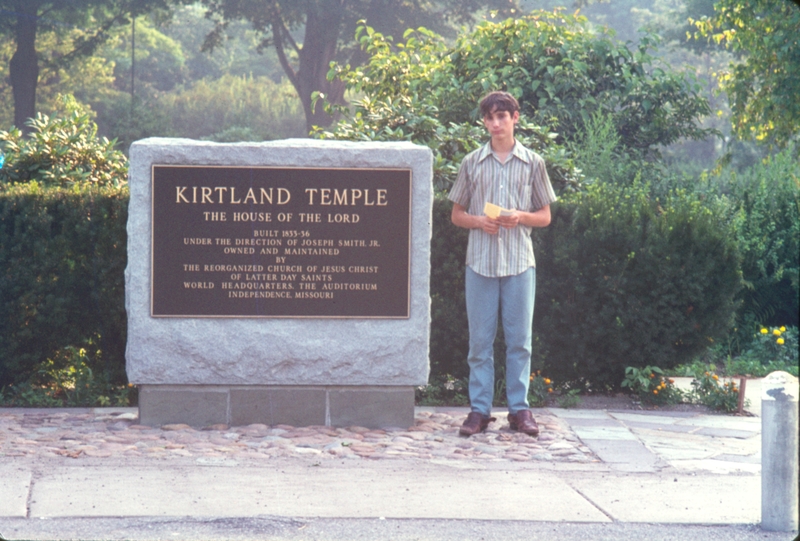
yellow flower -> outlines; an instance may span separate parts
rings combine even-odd
[[[776,341],[777,344],[782,345],[785,343],[784,339],[782,338],[778,338]]]
[[[553,389],[552,388],[548,388],[548,393],[552,393],[553,391]]]
[[[653,394],[657,395],[658,394],[658,390],[656,388],[654,391],[653,389]]]
[[[768,334],[768,330],[765,328],[763,328],[760,330],[761,334]]]
[[[785,332],[786,330],[785,326],[781,326],[780,329],[781,332]]]
[[[715,381],[719,379],[719,378],[715,373],[712,377]]]
[[[546,385],[550,385],[551,384],[551,380],[547,378],[545,378],[544,381]]]
[[[533,381],[535,379],[535,375],[533,374],[532,373],[529,379],[529,381]]]
[[[772,334],[776,336],[780,336],[781,335],[781,331],[777,329],[774,329]]]

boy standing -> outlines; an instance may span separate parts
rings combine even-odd
[[[454,203],[451,218],[454,225],[470,229],[466,263],[466,299],[469,329],[469,347],[468,362],[470,369],[469,390],[471,411],[460,430],[461,435],[469,436],[483,431],[494,418],[490,417],[494,387],[494,368],[493,347],[499,315],[503,325],[506,344],[506,389],[510,428],[534,436],[540,432],[527,402],[532,346],[532,326],[535,286],[535,262],[530,234],[533,227],[546,227],[550,222],[550,204],[556,200],[542,157],[515,141],[514,129],[519,119],[519,103],[508,92],[491,92],[480,101],[480,109],[484,124],[491,137],[490,142],[469,154],[463,160],[449,198]],[[503,210],[494,219],[483,212],[488,202]]]

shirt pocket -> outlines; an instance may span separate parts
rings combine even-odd
[[[514,207],[518,210],[529,212],[532,210],[532,188],[529,184],[520,182],[515,188],[516,199]]]

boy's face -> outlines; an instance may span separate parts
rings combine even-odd
[[[491,137],[500,139],[513,138],[514,128],[519,119],[519,113],[517,110],[512,114],[507,111],[503,111],[495,109],[483,116],[484,124]]]

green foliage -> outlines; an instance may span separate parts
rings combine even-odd
[[[47,187],[35,181],[1,186],[0,191],[0,386],[25,381],[36,372],[41,363],[67,346],[83,347],[91,339],[101,352],[88,365],[95,374],[102,374],[113,383],[124,382],[124,356],[126,325],[124,306],[124,270],[126,263],[126,233],[128,190],[124,183],[80,183],[68,188],[59,186]]]
[[[406,32],[403,42],[393,48],[390,39],[367,27],[358,28],[357,37],[370,59],[361,67],[333,66],[328,79],[341,78],[356,98],[352,112],[340,108],[343,119],[321,136],[349,139],[409,140],[430,146],[436,154],[436,186],[447,189],[462,157],[484,139],[484,131],[477,123],[479,98],[490,90],[506,89],[520,100],[522,116],[528,120],[518,127],[522,142],[544,156],[555,185],[574,184],[577,180],[570,158],[558,143],[576,139],[595,114],[611,118],[620,149],[641,155],[683,137],[702,138],[710,132],[696,127],[696,120],[708,113],[708,104],[688,78],[656,65],[654,59],[647,51],[654,41],[648,38],[636,53],[613,41],[610,36],[589,30],[584,18],[557,13],[539,12],[526,18],[479,25],[474,31],[462,35],[451,48],[439,37],[424,29]],[[557,137],[542,125],[558,131]]]
[[[623,146],[639,153],[654,150],[654,145],[667,145],[683,137],[702,139],[710,133],[695,126],[697,120],[709,113],[707,101],[699,95],[700,88],[688,77],[674,72],[666,65],[660,65],[651,52],[659,43],[655,36],[644,36],[636,50],[617,42],[606,32],[588,30],[585,18],[556,12],[534,12],[531,16],[521,19],[481,25],[473,32],[459,39],[450,58],[452,72],[460,84],[454,99],[462,114],[470,110],[474,115],[477,99],[486,91],[499,88],[508,90],[520,100],[523,115],[535,123],[554,128],[565,141],[573,139],[596,111],[611,116]]]
[[[36,110],[44,112],[58,108],[62,95],[74,95],[81,102],[87,104],[103,99],[113,92],[114,78],[114,64],[100,56],[94,55],[73,57],[68,63],[62,62],[74,48],[75,41],[86,35],[85,29],[75,27],[68,29],[42,25],[38,27],[36,42],[40,59],[38,81],[36,88]],[[15,39],[3,40],[0,34],[0,103],[10,104],[0,110],[0,129],[11,128],[14,124],[14,108],[10,106],[14,101],[9,70],[9,62],[16,49]]]
[[[675,367],[672,373],[681,376],[697,376],[707,371],[720,373],[728,377],[740,376],[763,377],[774,371],[784,371],[797,376],[800,369],[798,358],[798,327],[776,327],[768,328],[759,326],[746,342],[738,343],[739,338],[734,335],[721,343],[713,345],[700,357],[689,363]],[[737,341],[734,348],[733,341]]]
[[[129,406],[135,398],[135,388],[129,384],[112,384],[107,379],[96,376],[89,364],[93,364],[86,349],[69,346],[56,352],[53,359],[46,360],[29,379],[18,384],[12,384],[0,391],[0,405],[15,407],[82,407],[105,406]]]
[[[788,366],[798,366],[798,327],[771,327],[773,328],[762,327],[754,336],[750,345],[742,354],[742,358],[757,360],[763,365],[770,363]]]
[[[736,305],[735,296],[742,284],[736,242],[725,222],[725,206],[718,201],[702,201],[685,191],[675,191],[660,199],[649,199],[647,186],[623,187],[605,184],[588,185],[586,192],[570,194],[554,205],[551,226],[538,232],[537,253],[537,302],[534,331],[537,341],[533,353],[544,361],[544,369],[560,381],[581,382],[595,390],[618,388],[618,375],[625,366],[643,367],[655,365],[668,368],[690,360],[729,330]]]
[[[642,368],[630,367],[625,368],[625,378],[622,383],[622,387],[627,387],[644,403],[655,406],[662,405],[672,405],[680,403],[691,403],[700,404],[715,410],[730,413],[738,410],[739,394],[739,389],[733,381],[720,383],[720,378],[713,371],[705,370],[690,374],[693,378],[691,385],[693,389],[689,392],[685,392],[676,387],[673,380],[665,376],[665,371],[655,366],[647,366]],[[745,401],[744,406],[748,405],[750,401]]]
[[[13,384],[6,387],[0,387],[0,406],[5,407],[39,407],[44,408],[63,407],[63,401],[53,396],[51,389],[35,385],[28,381],[25,381],[18,384]]]
[[[742,268],[745,287],[740,294],[742,302],[738,317],[738,328],[747,335],[756,324],[797,326],[800,322],[800,164],[797,158],[797,147],[791,145],[786,149],[739,174],[726,169],[719,176],[706,179],[709,187],[699,189],[710,196],[723,195],[731,201],[731,220],[735,226],[737,240],[742,257]],[[743,342],[749,341],[749,336],[739,336]]]
[[[469,98],[474,100],[466,109],[458,102],[464,82],[456,79],[452,71],[451,51],[441,37],[423,28],[405,33],[405,41],[394,48],[390,39],[368,27],[359,27],[356,37],[369,57],[364,65],[357,67],[334,65],[328,75],[329,79],[340,78],[354,97],[353,110],[337,108],[341,119],[328,131],[317,130],[318,137],[354,140],[405,140],[430,147],[434,154],[434,181],[436,189],[447,190],[454,180],[460,162],[467,153],[479,147],[486,138],[486,132],[474,113],[480,96]],[[563,148],[553,142],[554,134],[523,119],[518,127],[517,136],[524,144],[540,153],[546,159],[551,180],[558,186],[575,185],[579,182],[570,159]]]
[[[580,389],[569,389],[561,393],[557,400],[557,403],[559,407],[564,409],[575,408],[579,407],[581,404]]]
[[[231,22],[227,27],[224,45],[212,51],[202,51],[203,39],[214,28],[214,23],[204,16],[205,10],[200,4],[193,3],[176,7],[173,16],[168,23],[157,28],[166,36],[180,44],[181,53],[185,59],[187,78],[185,83],[194,82],[203,79],[215,80],[225,75],[248,76],[266,76],[277,82],[281,80],[284,74],[274,49],[260,50],[259,45],[262,38],[244,21]],[[126,50],[124,42],[119,42],[120,56]]]
[[[135,94],[148,96],[155,92],[169,91],[177,85],[185,82],[188,73],[185,54],[179,42],[168,36],[148,17],[137,17],[135,33]],[[117,89],[130,92],[131,74],[131,27],[127,26],[115,30],[112,36],[98,53],[113,64]]]
[[[431,256],[431,319],[430,358],[432,374],[451,374],[462,378],[468,376],[468,369],[466,361],[468,350],[468,326],[466,313],[465,288],[465,266],[467,239],[467,231],[452,224],[450,217],[452,205],[444,196],[437,196],[434,201],[432,221]]]
[[[468,390],[468,381],[464,378],[459,379],[447,374],[442,375],[433,375],[427,385],[419,387],[415,389],[415,403],[419,406],[464,406],[469,405]]]
[[[548,378],[541,376],[541,371],[537,371],[530,376],[529,390],[528,395],[528,401],[531,407],[541,407],[545,406],[551,397],[553,392],[554,383]]]
[[[119,139],[121,147],[127,149],[133,141],[151,136],[180,137],[229,142],[242,141],[257,141],[306,136],[300,101],[288,83],[277,84],[267,77],[257,77],[225,75],[215,80],[201,80],[186,86],[178,86],[170,92],[151,98],[137,99],[132,107],[129,95],[121,94],[98,105],[98,117],[103,129]]]
[[[684,401],[684,393],[674,385],[674,380],[666,377],[663,370],[654,366],[647,366],[640,368],[628,366],[625,370],[625,377],[620,386],[629,388],[644,403],[655,405],[667,405],[676,404]]]
[[[714,16],[704,17],[696,23],[700,33],[740,55],[720,77],[721,86],[727,93],[731,106],[734,132],[744,139],[753,138],[783,147],[800,133],[800,100],[796,99],[800,92],[800,49],[797,38],[800,27],[800,7],[788,0],[719,0],[714,5]]]
[[[797,364],[785,364],[772,361],[763,363],[759,360],[754,358],[741,356],[737,357],[721,357],[718,352],[711,352],[701,359],[696,359],[690,363],[677,366],[669,372],[676,376],[690,377],[707,371],[716,372],[727,377],[764,377],[775,371],[783,371],[798,377],[800,368]]]
[[[115,96],[96,105],[98,113],[98,124],[103,131],[112,135],[117,142],[117,147],[126,153],[133,141],[154,136],[167,136],[170,132],[170,118],[159,102],[153,99],[141,99],[137,97],[132,103],[129,95],[120,93]]]
[[[594,184],[584,192],[570,194],[553,206],[553,222],[549,228],[535,232],[537,260],[537,302],[534,327],[534,362],[559,381],[577,383],[580,387],[600,390],[619,387],[618,375],[625,366],[659,365],[668,368],[688,361],[704,350],[712,340],[720,340],[730,329],[741,282],[735,239],[724,221],[727,211],[722,202],[702,201],[685,192],[673,192],[661,200],[650,200],[646,187]],[[431,293],[432,304],[431,373],[465,377],[468,340],[463,279],[467,232],[450,224],[450,204],[441,196],[434,201],[433,223]]]
[[[216,140],[231,139],[230,134],[237,129],[250,140],[268,140],[291,137],[301,137],[305,135],[301,104],[295,92],[287,82],[280,85],[265,77],[240,77],[227,75],[215,80],[201,80],[190,86],[163,97],[160,101],[161,110],[170,120],[169,135]]]
[[[664,169],[659,163],[646,160],[637,154],[626,150],[617,131],[612,116],[597,110],[587,121],[580,132],[566,146],[580,172],[585,176],[584,182],[589,183],[596,182],[613,183],[621,185],[630,185],[644,174],[660,180]]]
[[[737,170],[729,165],[695,179],[677,182],[706,199],[724,198],[729,201],[728,221],[735,232],[742,259],[744,287],[739,293],[740,306],[737,313],[737,330],[732,342],[730,353],[735,357],[743,351],[743,345],[750,342],[752,332],[757,325],[780,326],[798,326],[800,322],[800,164],[797,144],[790,144],[784,150],[759,160],[746,169]]]
[[[4,150],[6,161],[0,172],[0,187],[4,183],[21,183],[34,181],[46,186],[76,186],[88,184],[118,186],[125,184],[127,175],[127,162],[123,154],[114,149],[114,142],[97,137],[97,127],[91,120],[89,114],[70,96],[62,98],[62,109],[52,117],[41,114],[27,123],[33,131],[25,138],[17,128],[8,132],[0,131],[0,147]]]
[[[222,43],[227,26],[233,21],[247,20],[260,35],[258,49],[275,48],[286,76],[295,88],[304,108],[308,132],[315,126],[329,126],[332,119],[323,108],[314,108],[311,102],[313,95],[323,93],[331,103],[342,105],[344,87],[340,81],[325,77],[325,72],[332,61],[360,64],[363,60],[363,53],[351,43],[355,28],[366,20],[374,27],[388,34],[398,35],[409,28],[417,28],[423,24],[439,32],[452,32],[454,24],[470,23],[473,19],[473,13],[483,7],[497,8],[504,13],[516,12],[517,0],[442,0],[424,2],[363,0],[343,2],[339,0],[265,0],[246,2],[238,0],[199,0],[207,9],[206,17],[215,22],[215,27],[206,37],[203,50],[213,50]],[[301,28],[304,37],[295,39]]]
[[[691,382],[695,401],[712,409],[727,412],[733,412],[738,410],[739,394],[739,389],[733,381],[730,381],[720,384],[718,376],[712,372],[707,371],[697,375],[695,379]],[[745,407],[750,401],[745,401]]]

